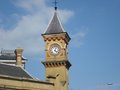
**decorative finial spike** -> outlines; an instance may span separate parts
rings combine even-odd
[[[57,7],[55,7],[55,10],[57,10]]]
[[[57,9],[57,3],[59,3],[55,0],[54,2],[55,6],[56,7],[54,7],[56,11]]]

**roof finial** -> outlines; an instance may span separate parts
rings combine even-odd
[[[54,1],[55,7],[54,7],[56,11],[57,9],[57,2],[58,4],[57,0]]]

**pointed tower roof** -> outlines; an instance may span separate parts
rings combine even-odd
[[[63,27],[62,27],[61,23],[57,14],[57,11],[55,9],[54,15],[49,25],[48,26],[48,27],[45,33],[43,34],[54,34],[63,33],[64,31]]]

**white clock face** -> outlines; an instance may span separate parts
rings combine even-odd
[[[59,52],[59,48],[57,47],[53,47],[51,50],[52,53],[54,54],[58,54]]]
[[[60,51],[60,46],[57,44],[53,44],[51,47],[50,51],[52,55],[58,55]]]

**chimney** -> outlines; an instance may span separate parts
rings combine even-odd
[[[22,55],[23,49],[22,48],[18,48],[15,50],[16,58],[16,65],[22,67]]]

